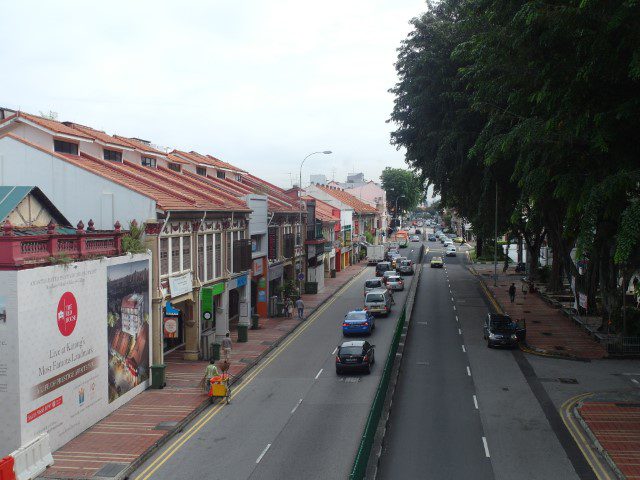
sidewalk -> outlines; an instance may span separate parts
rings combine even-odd
[[[208,405],[208,397],[198,386],[208,362],[204,361],[194,362],[184,361],[179,350],[165,356],[167,386],[161,390],[148,389],[62,447],[53,454],[55,464],[44,472],[42,478],[71,479],[107,477],[119,478],[135,463],[139,463]],[[249,342],[237,344],[237,332],[232,332],[233,349],[230,358],[232,375],[240,376],[245,373],[301,323],[296,318],[282,318],[266,319],[262,318],[259,330],[249,330]],[[325,278],[325,289],[319,294],[302,296],[305,306],[305,316],[311,315],[317,308],[366,267],[366,263],[362,262],[338,272],[336,278]]]
[[[581,400],[575,408],[575,412],[589,435],[597,440],[596,446],[610,467],[622,474],[627,479],[640,479],[640,394],[636,392],[617,392],[613,393],[595,394]]]
[[[606,350],[593,337],[577,326],[558,309],[553,307],[546,302],[536,293],[523,293],[519,274],[498,274],[497,288],[493,286],[493,265],[483,265],[475,264],[474,268],[493,297],[505,313],[509,314],[512,318],[520,321],[525,320],[527,331],[527,345],[539,353],[587,359],[598,359],[606,357]],[[508,289],[511,283],[515,283],[517,291],[514,304],[509,302]]]

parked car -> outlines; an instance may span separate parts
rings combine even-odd
[[[392,270],[390,270],[383,273],[382,279],[385,285],[387,285],[387,284],[389,277],[395,276],[399,276],[398,272],[394,269]]]
[[[346,314],[342,324],[343,336],[362,334],[368,334],[370,335],[375,328],[375,320],[372,314],[365,310],[355,310]]]
[[[386,289],[375,290],[368,292],[365,297],[364,304],[364,309],[374,315],[378,314],[387,315],[391,312],[391,297]]]
[[[400,275],[397,275],[393,276],[389,276],[387,279],[386,284],[387,288],[396,291],[400,291],[404,290],[404,281]]]
[[[374,278],[366,280],[364,286],[364,295],[366,296],[367,292],[374,290],[379,289],[385,288],[384,282],[381,278],[377,277],[378,278]]]
[[[336,355],[336,373],[340,374],[350,370],[363,370],[367,373],[370,373],[371,367],[375,362],[375,346],[366,341],[351,341],[343,342],[338,348]]]
[[[431,268],[443,268],[443,262],[441,257],[433,257],[430,263]]]
[[[435,235],[433,234],[429,234],[428,236],[428,240],[429,242],[433,242],[437,241],[437,239]]]
[[[513,321],[508,315],[489,313],[485,319],[483,331],[484,331],[484,339],[487,340],[487,348],[499,346],[504,346],[513,347],[518,345],[519,341],[524,341],[526,337],[526,328]]]
[[[446,256],[453,256],[453,257],[457,256],[457,250],[455,246],[454,245],[450,245],[446,247]]]
[[[410,241],[413,242],[420,242],[420,237],[418,235],[414,235],[410,237]]]
[[[413,275],[414,273],[414,268],[413,261],[407,259],[400,261],[400,264],[397,269],[401,275]]]
[[[391,268],[391,263],[389,262],[378,262],[376,266],[376,276],[378,277],[382,276],[384,272],[390,270]]]

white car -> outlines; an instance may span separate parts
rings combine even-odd
[[[457,250],[455,246],[454,245],[450,245],[446,247],[446,255],[447,257],[452,256],[454,257],[457,256]]]

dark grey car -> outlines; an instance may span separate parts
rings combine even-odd
[[[489,348],[498,346],[513,347],[518,346],[519,342],[525,340],[526,333],[526,329],[515,322],[507,315],[489,313],[485,319],[483,331],[485,339]]]

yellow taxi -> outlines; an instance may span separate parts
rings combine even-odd
[[[431,268],[443,268],[443,261],[441,257],[433,257],[431,260],[430,264]]]

